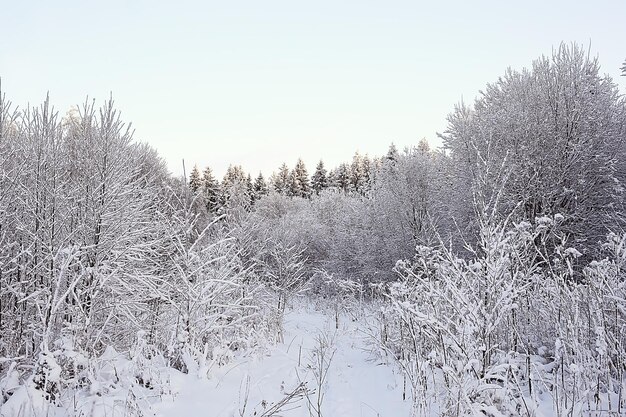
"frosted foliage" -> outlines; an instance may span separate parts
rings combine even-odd
[[[183,182],[170,177],[163,162],[151,148],[132,139],[131,130],[121,120],[110,99],[99,109],[89,102],[61,119],[47,101],[42,106],[16,111],[4,97],[0,100],[0,223],[0,372],[2,404],[16,392],[16,385],[24,384],[45,402],[61,404],[70,390],[99,390],[93,368],[95,359],[111,348],[130,356],[137,368],[135,382],[143,386],[154,383],[153,360],[158,357],[173,367],[207,377],[212,366],[227,362],[234,352],[262,346],[270,327],[261,321],[261,311],[266,308],[260,282],[240,260],[235,242],[207,211],[200,186],[194,192]]]
[[[540,227],[534,228],[527,223],[510,226],[483,224],[480,243],[472,260],[460,259],[445,248],[418,247],[414,261],[397,263],[396,270],[401,279],[384,290],[390,304],[383,309],[384,319],[380,342],[386,354],[394,358],[406,373],[411,385],[416,414],[427,415],[435,409],[446,415],[473,415],[477,413],[500,416],[531,415],[549,397],[554,415],[578,415],[608,408],[614,412],[623,412],[623,361],[625,356],[626,294],[620,267],[623,262],[625,238],[610,234],[606,247],[608,258],[601,262],[594,262],[584,269],[584,280],[574,284],[572,264],[579,254],[574,248],[557,247],[551,259],[539,265],[536,261],[543,251],[538,249],[555,231]],[[551,219],[552,228],[558,228],[558,220]]]
[[[392,144],[384,155],[372,156],[357,152],[349,159],[330,167],[321,161],[309,172],[302,159],[281,164],[274,173],[251,173],[232,163],[221,177],[210,167],[187,166],[186,175],[174,178],[155,150],[137,141],[110,99],[98,108],[91,100],[61,116],[48,103],[17,108],[0,94],[0,416],[171,416],[179,415],[308,417],[374,415],[525,417],[626,415],[626,240],[624,216],[626,165],[626,103],[615,83],[601,72],[598,61],[577,45],[562,45],[522,70],[510,69],[483,90],[472,105],[460,104],[450,113],[441,149],[424,139],[402,150]]]

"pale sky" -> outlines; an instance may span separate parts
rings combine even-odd
[[[486,83],[496,81],[508,66],[520,69],[562,42],[578,41],[599,56],[603,72],[611,75],[626,93],[626,77],[620,77],[619,69],[626,58],[626,1],[428,1],[234,1],[23,1],[2,1],[0,31],[0,72],[3,90],[16,105],[39,104],[49,90],[52,102],[62,114],[88,96],[102,103],[111,91],[124,120],[133,123],[136,139],[150,143],[166,159],[172,172],[180,174],[183,157],[188,165],[211,166],[221,177],[229,163],[240,164],[254,176],[261,170],[268,175],[284,162],[291,166],[302,156],[311,174],[320,157],[331,167],[350,159],[355,151],[377,155],[385,153],[392,140],[399,148],[416,144],[422,136],[437,146],[436,133],[445,130],[445,117],[460,99],[471,102]]]

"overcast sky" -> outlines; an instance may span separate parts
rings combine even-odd
[[[112,92],[124,120],[133,122],[136,139],[150,143],[167,161],[173,173],[180,174],[183,157],[188,165],[211,166],[221,176],[229,163],[241,164],[254,175],[261,169],[267,175],[285,161],[291,166],[302,156],[311,172],[320,157],[331,167],[351,158],[355,151],[377,155],[384,153],[393,140],[399,148],[415,144],[422,136],[437,145],[436,133],[445,130],[445,117],[459,100],[472,101],[485,84],[496,80],[509,67],[522,68],[563,41],[581,43],[599,56],[603,72],[612,75],[626,93],[626,77],[619,77],[619,69],[626,58],[626,1],[428,1],[237,1],[39,1],[3,1],[0,27],[0,72],[3,90],[16,105],[39,104],[49,90],[52,102],[62,114],[88,96],[102,102]]]

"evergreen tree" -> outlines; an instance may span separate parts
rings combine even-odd
[[[208,211],[214,213],[217,211],[219,204],[219,190],[220,192],[219,184],[217,180],[214,176],[212,171],[210,167],[206,167],[203,173],[202,182],[202,186],[207,208]]]
[[[260,199],[262,196],[268,194],[268,186],[261,172],[259,172],[259,174],[255,180],[254,183],[254,192],[256,199]]]
[[[427,154],[430,153],[430,146],[428,142],[425,138],[422,138],[419,142],[417,148],[417,150],[423,154]]]
[[[311,178],[311,184],[313,192],[318,194],[329,186],[328,181],[328,176],[322,160],[320,160],[312,177]]]
[[[387,153],[380,161],[380,171],[384,171],[392,176],[397,170],[397,165],[400,158],[400,154],[395,146],[392,142]]]
[[[372,175],[373,164],[368,155],[366,154],[362,159],[362,165],[364,178],[363,182],[363,186],[362,193],[365,194],[371,189]]]
[[[350,190],[363,194],[365,193],[367,178],[367,174],[365,170],[365,165],[363,159],[360,154],[356,152],[353,158],[352,163],[350,167]]]
[[[202,182],[199,170],[196,164],[194,167],[191,172],[189,182],[189,186],[192,192],[195,193],[201,188],[202,184]]]
[[[230,165],[227,170],[224,177],[222,184],[227,187],[234,185],[238,183],[245,183],[247,179],[247,176],[242,167],[238,165]]]
[[[242,167],[237,165],[230,165],[225,174],[221,186],[221,190],[220,203],[222,208],[231,209],[237,209],[242,207],[246,210],[250,208],[250,197],[248,181],[248,176],[244,171]]]
[[[275,191],[280,194],[287,195],[288,193],[290,172],[288,167],[284,162],[279,169],[278,173],[273,176],[273,186]]]
[[[256,194],[254,189],[254,185],[250,174],[248,174],[245,182],[245,186],[246,192],[250,200],[252,206],[257,199]]]
[[[292,196],[296,196],[306,198],[310,197],[311,189],[307,171],[304,163],[302,159],[298,159],[295,167],[291,174],[291,182],[290,193]]]
[[[334,186],[338,189],[346,193],[350,190],[350,168],[347,163],[343,163],[338,166],[334,172]]]
[[[394,162],[398,160],[399,154],[399,153],[394,143],[392,143],[389,148],[389,149],[385,158],[387,161],[391,161]]]
[[[336,168],[329,170],[327,176],[327,180],[328,188],[338,188],[337,181],[337,170]]]
[[[377,179],[378,173],[380,170],[383,162],[381,157],[375,157],[372,159],[367,158],[368,170],[367,168],[368,176],[368,191],[372,190],[373,186]]]
[[[286,195],[290,197],[298,196],[299,192],[299,189],[294,170],[292,170],[289,174],[287,185],[287,190]]]

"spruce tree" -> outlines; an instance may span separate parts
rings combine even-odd
[[[419,142],[417,148],[420,153],[424,154],[428,154],[430,151],[430,146],[428,142],[425,138],[422,138]]]
[[[334,172],[335,182],[334,186],[338,189],[346,193],[350,190],[350,167],[345,163],[341,163]]]
[[[358,152],[354,155],[352,163],[350,167],[350,189],[353,191],[364,194],[365,190],[366,176],[364,164],[361,156]]]
[[[245,184],[246,194],[247,194],[251,204],[252,206],[257,199],[257,197],[254,189],[254,185],[250,174],[248,174],[246,178]]]
[[[392,143],[389,148],[388,152],[385,159],[393,162],[397,161],[399,156],[399,153],[394,143]]]
[[[223,185],[227,186],[231,186],[240,183],[246,183],[247,176],[244,171],[242,167],[238,165],[230,165],[227,170],[224,177],[223,181]]]
[[[202,182],[202,186],[207,208],[208,211],[214,213],[217,211],[219,204],[219,184],[212,171],[210,167],[206,167],[203,172]]]
[[[237,165],[230,165],[225,174],[221,186],[220,204],[222,207],[243,206],[248,210],[250,203],[250,196],[248,192],[247,177],[242,167]]]
[[[278,173],[273,176],[273,186],[275,191],[280,194],[287,195],[288,193],[289,186],[290,172],[288,167],[284,162],[279,169]]]
[[[371,187],[372,180],[372,176],[373,164],[368,155],[366,154],[362,159],[363,174],[364,176],[362,193],[365,194],[370,191]]]
[[[318,194],[329,186],[328,181],[328,176],[322,160],[320,160],[312,177],[311,178],[311,182],[312,190],[317,194]]]
[[[261,172],[259,172],[259,174],[255,180],[254,185],[254,192],[257,199],[261,198],[262,196],[267,194],[268,192],[268,187],[266,182]]]
[[[306,198],[310,197],[311,189],[307,171],[304,162],[299,158],[291,174],[291,187],[290,192],[292,196],[296,196]]]
[[[337,167],[333,169],[329,170],[327,176],[327,180],[328,188],[332,188],[336,189],[338,188],[337,181]]]
[[[191,172],[189,182],[189,186],[192,192],[195,193],[201,188],[202,184],[202,182],[199,170],[196,164],[194,167]]]
[[[294,170],[292,170],[289,175],[287,185],[287,190],[286,195],[290,197],[298,196],[299,192],[299,189]]]

